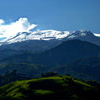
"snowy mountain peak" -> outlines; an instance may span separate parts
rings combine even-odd
[[[97,37],[100,37],[100,34],[95,33],[93,34]]]
[[[69,34],[67,38],[72,39],[80,38],[81,36],[81,38],[84,37],[93,37],[94,35],[91,31],[83,30],[77,30],[79,31],[75,31]]]
[[[82,31],[76,31],[73,33],[72,34],[80,36],[93,36],[93,33],[90,31],[84,30],[80,30]]]
[[[26,50],[34,52],[38,52],[39,50],[39,52],[47,50],[51,48],[53,48],[58,45],[62,43],[64,41],[75,39],[78,39],[84,41],[90,42],[95,44],[100,45],[100,35],[95,33],[93,33],[90,31],[84,30],[80,30],[72,32],[66,31],[49,30],[41,30],[35,31],[36,29],[34,28],[38,25],[34,24],[31,24],[28,20],[27,18],[21,18],[16,21],[8,24],[6,24],[4,20],[1,19],[0,22],[0,50],[3,50],[1,51],[8,49],[20,51]]]
[[[30,30],[34,30],[34,28],[38,25],[34,24],[31,24],[28,20],[27,18],[20,18],[16,21],[8,24],[6,24],[4,20],[0,19],[0,45],[7,44],[15,43],[20,42],[26,41],[29,40],[45,40],[45,41],[49,40],[47,41],[52,40],[58,40],[56,41],[60,40],[63,41],[63,40],[80,38],[89,37],[94,38],[96,36],[100,36],[97,34],[93,34],[92,32],[84,30],[81,30],[73,32],[65,31],[49,30],[32,31]]]
[[[15,35],[10,37],[3,40],[1,40],[2,44],[4,44],[2,43],[6,44],[10,44],[13,43],[20,42],[28,40],[49,40],[56,39],[60,40],[66,37],[70,34],[70,32],[66,31],[61,32],[63,31],[49,30],[41,30],[41,31],[27,32],[20,32]],[[5,42],[7,43],[3,43]]]
[[[62,43],[64,41],[70,40],[77,39],[84,41],[85,41],[99,45],[100,45],[100,37],[95,36],[98,34],[95,34],[89,31],[82,31],[84,30],[72,32],[67,31],[63,31],[49,30],[42,30],[40,31],[35,31],[31,32],[33,31],[27,32],[19,32],[15,35],[11,36],[8,38],[1,40],[0,41],[0,50],[4,50],[10,48],[8,49],[20,51],[22,50],[23,51],[25,50],[26,52],[26,50],[34,52],[41,52],[55,47]]]
[[[33,31],[27,32],[18,32],[17,34],[13,35],[8,38],[2,40],[1,38],[0,43],[0,45],[10,44],[20,42],[31,40],[42,40],[46,41],[55,40],[60,40],[60,41],[72,39],[79,39],[87,41],[91,41],[89,40],[92,39],[98,35],[96,34],[95,34],[90,31],[84,30],[80,30],[72,32],[67,31],[63,31],[49,30],[41,30],[39,31],[35,31],[31,32]],[[19,20],[24,20],[22,19],[21,19]]]

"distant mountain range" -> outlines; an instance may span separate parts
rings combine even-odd
[[[63,42],[65,41],[72,40],[76,39],[89,42],[100,46],[100,35],[98,34],[93,33],[89,31],[84,31],[82,30],[73,32],[63,31],[47,30],[43,30],[41,31],[28,32],[24,32],[18,33],[13,35],[8,38],[1,39],[0,42],[0,59],[5,58],[9,56],[18,55],[16,54],[21,54],[27,51],[28,52],[34,53],[38,53],[46,51],[59,45]]]
[[[34,53],[29,52],[25,52],[18,55],[13,55],[15,56],[8,57],[2,60],[1,59],[1,63],[3,62],[16,63],[20,63],[24,62],[36,64],[51,65],[49,66],[56,65],[65,65],[79,59],[89,57],[99,56],[100,54],[100,46],[98,46],[94,44],[84,41],[78,40],[68,40],[70,41],[66,41],[55,47],[51,49],[44,52],[34,54]]]
[[[23,73],[27,75],[33,75],[37,76],[42,73],[45,72],[52,71],[56,71],[62,74],[70,74],[79,78],[86,79],[91,79],[100,80],[99,76],[100,68],[99,69],[100,63],[99,64],[100,58],[99,59],[100,54],[100,46],[98,46],[94,44],[84,41],[78,40],[68,40],[70,41],[66,41],[55,47],[51,49],[44,52],[34,54],[34,53],[29,52],[25,52],[17,55],[12,55],[14,56],[7,57],[1,60],[0,61],[0,73],[2,74],[15,69],[19,71],[17,72]],[[91,61],[92,58],[96,58],[96,59]],[[98,64],[98,68],[97,66]],[[87,59],[88,58],[90,59]]]
[[[50,71],[56,71],[62,74],[70,74],[75,76],[79,78],[85,79],[85,78],[89,79],[93,79],[100,80],[99,76],[99,67],[94,67],[94,66],[100,65],[99,63],[100,49],[100,39],[99,34],[95,34],[89,31],[81,31],[69,32],[65,31],[65,32],[50,30],[46,31],[41,31],[29,33],[19,33],[15,36],[10,37],[3,40],[1,40],[0,47],[0,73],[2,74],[7,72],[5,71],[10,71],[16,69],[20,72],[28,75],[32,74],[36,76],[37,76],[43,72]],[[96,58],[97,62],[95,63],[90,62],[90,58],[91,60],[92,58]],[[90,73],[88,74],[87,75],[87,70]],[[92,74],[95,73],[96,73],[96,75]],[[91,66],[93,66],[93,67],[92,69]],[[79,74],[80,72],[81,76]],[[84,69],[83,67],[84,65]]]
[[[23,32],[15,34],[14,35],[9,37],[9,38],[2,39],[0,42],[0,50],[8,49],[20,51],[22,50],[23,51],[28,50],[26,51],[39,52],[44,51],[52,48],[60,44],[64,41],[69,40],[78,39],[92,43],[97,44],[95,45],[100,45],[100,39],[99,34],[96,34],[89,31],[77,31],[73,32],[63,31],[47,30],[44,30],[40,31],[36,31],[27,33],[29,32]]]

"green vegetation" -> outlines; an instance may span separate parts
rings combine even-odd
[[[93,82],[87,82],[87,83],[73,78],[70,76],[54,76],[52,77],[45,77],[37,79],[26,80],[13,82],[8,84],[1,87],[0,88],[0,100],[99,100],[100,98],[100,85],[98,82],[98,87],[90,83],[95,83]]]
[[[35,90],[34,92],[35,94],[44,95],[54,93],[52,91],[48,90]]]

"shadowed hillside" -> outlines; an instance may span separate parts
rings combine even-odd
[[[98,97],[98,100],[100,99],[100,83],[97,88],[95,84],[95,87],[93,84],[91,85],[88,83],[83,82],[73,78],[69,76],[56,76],[54,77],[47,77],[38,79],[34,79],[22,81],[18,81],[14,82],[11,83],[1,87],[0,90],[0,100],[34,100],[32,99],[39,100],[97,100]]]
[[[83,41],[77,40],[71,40],[64,42],[60,45],[54,48],[43,53],[36,54],[28,53],[27,52],[23,54],[9,57],[9,58],[4,59],[0,61],[2,63],[24,63],[22,62],[29,63],[37,64],[50,65],[48,66],[53,65],[65,65],[73,61],[83,58],[87,57],[91,57],[98,56],[100,53],[100,47],[94,44]]]

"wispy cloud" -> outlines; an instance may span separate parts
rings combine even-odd
[[[31,25],[27,18],[21,18],[17,20],[17,21],[9,23],[10,24],[5,24],[5,21],[2,19],[0,19],[0,37],[4,37],[9,38],[10,36],[14,36],[15,35],[19,32],[28,32],[32,29],[33,29],[38,25],[32,24]]]

